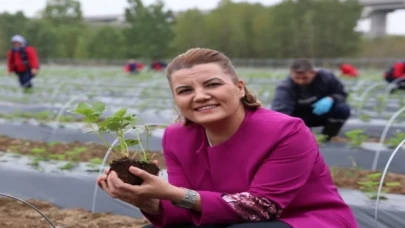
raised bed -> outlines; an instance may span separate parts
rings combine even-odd
[[[338,146],[333,146],[330,145],[319,148],[327,164],[332,167],[360,168],[363,169],[372,169],[374,158],[376,152],[372,150],[369,150],[361,148],[350,148],[346,145]],[[400,173],[405,174],[405,166],[402,164],[405,160],[405,151],[403,150],[396,154],[395,158],[390,165],[389,170],[396,173]],[[377,165],[377,170],[383,170],[388,160],[392,153],[392,150],[386,151],[385,150],[380,153]]]

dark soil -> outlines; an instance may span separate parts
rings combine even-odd
[[[340,188],[344,188],[360,190],[361,186],[358,182],[362,182],[371,180],[367,175],[375,173],[382,173],[382,171],[375,172],[370,170],[365,170],[353,168],[344,168],[332,167],[331,172],[335,185]],[[401,194],[405,194],[405,175],[401,174],[391,173],[389,171],[384,179],[384,183],[389,183],[396,182],[400,183],[400,186],[392,187],[388,188],[383,186],[383,189],[388,193]],[[372,180],[373,181],[379,182],[381,178],[373,179]],[[375,191],[379,190],[378,189],[378,185],[375,186]]]
[[[159,169],[154,163],[148,163],[126,157],[124,157],[117,160],[112,161],[110,164],[110,170],[115,171],[120,179],[124,182],[133,185],[138,185],[142,184],[143,180],[140,178],[132,174],[129,170],[130,167],[133,166],[144,170],[149,173],[157,176],[160,170]]]
[[[116,215],[109,213],[94,213],[81,209],[61,209],[47,202],[35,200],[28,200],[29,203],[33,205],[49,218],[52,223],[59,228],[140,228],[150,223],[145,219],[134,218],[126,216]],[[12,199],[0,197],[0,228],[48,228],[51,226],[39,214],[28,206],[18,201]]]
[[[24,155],[37,155],[39,154],[34,152],[40,150],[45,151],[40,155],[43,157],[50,157],[53,159],[61,160],[65,160],[69,158],[68,154],[74,154],[74,159],[79,161],[88,162],[96,158],[101,159],[105,156],[107,150],[106,146],[94,143],[85,143],[81,142],[65,143],[55,142],[49,143],[40,141],[36,141],[14,138],[6,136],[0,136],[0,151],[14,153]],[[160,151],[153,151],[149,153],[153,159],[158,161],[158,166],[163,169],[166,167],[163,155]],[[113,160],[119,158],[119,153],[118,156],[110,156],[107,161],[109,164]],[[135,159],[140,159],[139,153],[134,155],[134,151],[130,151],[130,158],[133,154]]]

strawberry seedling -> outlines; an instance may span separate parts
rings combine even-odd
[[[84,121],[90,125],[92,132],[96,133],[98,137],[102,140],[107,148],[111,147],[110,143],[103,137],[101,133],[106,134],[118,139],[118,145],[112,148],[112,153],[115,158],[110,164],[110,170],[117,172],[119,178],[120,178],[125,182],[133,185],[137,185],[141,184],[143,180],[135,176],[129,172],[129,167],[134,166],[144,170],[154,175],[158,175],[159,169],[151,160],[148,149],[145,150],[141,142],[138,132],[136,131],[137,139],[127,139],[123,136],[127,130],[132,129],[136,130],[139,129],[145,130],[147,139],[149,136],[148,128],[137,125],[137,120],[133,114],[128,114],[126,107],[119,110],[112,115],[102,119],[100,118],[106,109],[105,104],[101,102],[97,102],[92,105],[88,103],[80,102],[73,112],[83,116]],[[134,146],[139,145],[141,149],[140,159],[138,160],[134,159],[135,153],[132,158],[129,155],[129,147]]]

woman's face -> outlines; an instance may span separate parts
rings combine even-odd
[[[241,110],[242,105],[240,100],[245,94],[243,81],[239,81],[236,85],[232,80],[231,75],[225,73],[219,65],[214,63],[207,64],[200,64],[188,69],[183,69],[173,72],[171,76],[171,87],[173,91],[175,103],[180,110],[181,114],[193,122],[202,125],[217,122],[233,116],[238,110]]]

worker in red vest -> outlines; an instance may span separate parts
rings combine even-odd
[[[340,64],[339,69],[340,67],[341,75],[344,76],[355,78],[358,77],[358,72],[356,68],[352,65],[348,64]]]
[[[150,66],[151,69],[155,71],[160,71],[164,70],[167,66],[167,64],[165,62],[156,60],[152,62]]]
[[[384,77],[384,79],[389,83],[390,83],[396,80],[396,87],[392,92],[396,90],[397,89],[405,90],[405,61],[402,62],[400,61],[395,63],[385,72]],[[399,78],[404,78],[402,79]]]
[[[10,76],[14,72],[18,76],[21,87],[26,91],[27,91],[33,88],[32,79],[38,74],[39,66],[39,59],[35,48],[27,44],[25,38],[20,35],[14,35],[11,39],[12,45],[13,47],[9,50],[7,55],[8,63],[8,72]]]
[[[136,62],[134,59],[130,59],[126,65],[125,64],[124,71],[128,74],[136,74],[140,72],[144,67],[145,66],[141,63]]]

